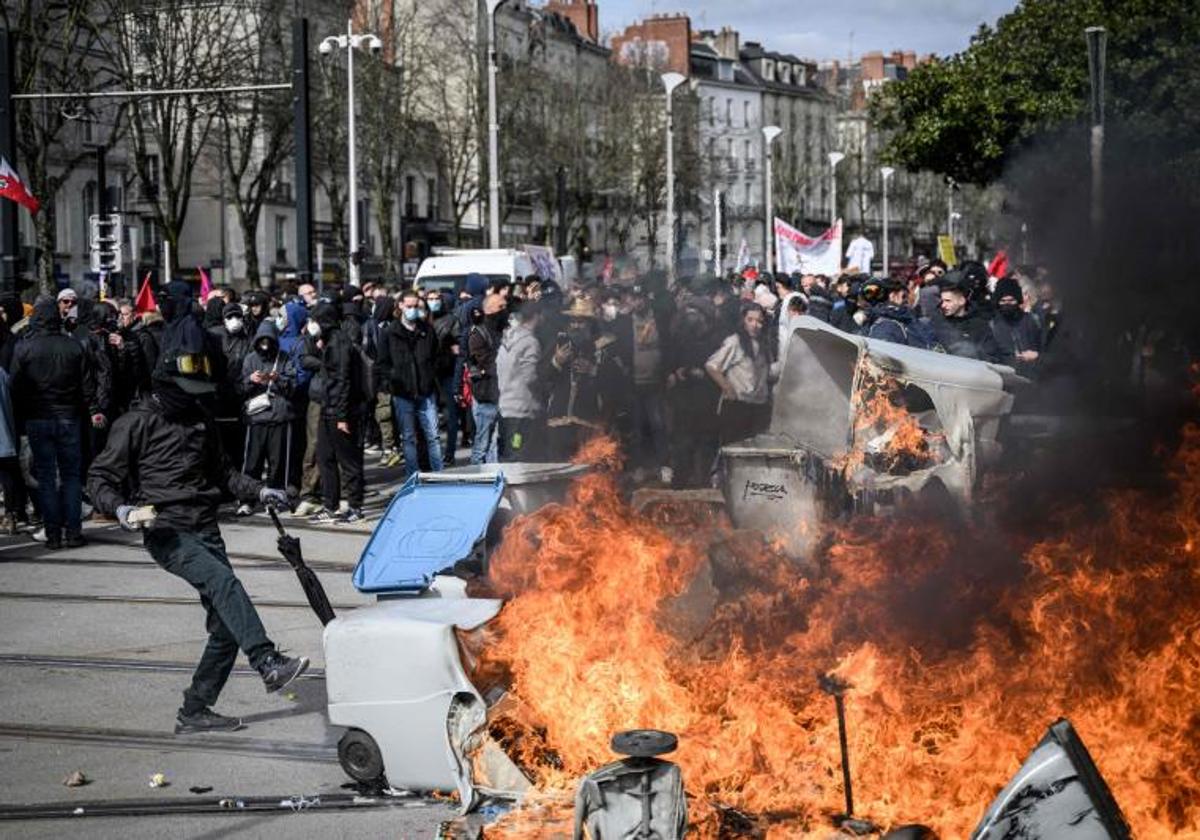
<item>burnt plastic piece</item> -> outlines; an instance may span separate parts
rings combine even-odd
[[[1067,720],[1060,719],[1054,723],[1014,777],[991,804],[972,836],[974,840],[1131,840],[1130,829],[1108,787],[1079,736]]]
[[[618,754],[638,758],[648,758],[670,753],[676,750],[678,745],[678,739],[674,734],[660,730],[648,729],[640,729],[620,732],[613,736],[611,743],[612,751]]]

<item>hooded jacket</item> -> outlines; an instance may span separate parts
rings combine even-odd
[[[208,329],[214,340],[214,345],[220,345],[214,373],[218,381],[216,416],[223,418],[236,418],[240,415],[242,399],[241,384],[243,364],[250,350],[250,341],[247,330],[252,328],[244,317],[242,332],[230,333],[223,324]]]
[[[909,306],[885,303],[873,307],[871,311],[872,320],[866,332],[867,337],[928,350],[934,343],[933,332],[926,322],[919,320]]]
[[[246,415],[246,422],[252,425],[287,422],[295,418],[291,398],[295,386],[296,368],[289,356],[281,351],[277,327],[271,319],[264,319],[255,334],[251,350],[244,359],[240,380],[241,390],[246,404],[253,398],[269,391],[272,403],[268,410]],[[272,383],[253,383],[250,376],[255,372],[275,372],[279,377]],[[258,346],[262,339],[270,340],[274,352],[264,356],[259,353]]]
[[[1001,350],[993,335],[989,319],[971,303],[967,308],[963,315],[955,318],[949,318],[939,312],[931,321],[936,341],[948,354],[992,362],[1003,362]]]
[[[19,419],[58,419],[79,420],[85,411],[90,415],[102,412],[97,402],[94,374],[88,356],[80,342],[64,333],[56,302],[52,300],[45,300],[38,303],[21,340],[14,351],[11,372],[11,387],[14,409]]]
[[[311,365],[310,359],[317,358],[322,394],[322,417],[340,422],[349,420],[360,415],[363,411],[367,397],[360,386],[362,361],[357,350],[340,328],[340,313],[335,305],[321,302],[312,312],[312,317],[321,327],[320,339],[322,346],[318,349],[315,341],[307,343],[308,353],[305,362],[306,366]]]
[[[545,414],[546,401],[538,382],[544,381],[547,374],[539,341],[533,331],[523,323],[517,322],[504,332],[496,361],[497,376],[499,385],[499,407],[502,417],[510,419],[539,417]]]
[[[286,325],[279,335],[280,348],[291,360],[296,371],[296,385],[294,396],[306,396],[313,371],[304,368],[301,364],[305,348],[304,328],[309,317],[307,308],[299,301],[293,300],[284,305],[283,309],[286,319]]]

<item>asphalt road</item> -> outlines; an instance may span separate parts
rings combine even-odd
[[[221,526],[233,561],[252,599],[272,604],[260,610],[269,635],[281,648],[311,657],[313,673],[284,695],[266,695],[255,674],[234,673],[216,709],[245,718],[248,727],[239,733],[176,738],[172,731],[182,691],[205,640],[204,613],[191,587],[157,568],[136,537],[111,526],[87,525],[88,547],[50,552],[24,535],[0,538],[0,818],[19,805],[85,805],[142,801],[146,815],[0,820],[0,837],[41,838],[434,838],[441,823],[454,815],[452,806],[418,797],[389,801],[381,808],[369,802],[344,810],[315,810],[307,806],[323,795],[325,808],[354,794],[335,756],[341,730],[327,722],[320,624],[308,607],[295,576],[275,552],[275,531],[266,516],[258,515]],[[302,528],[296,523],[305,558],[314,561],[332,602],[345,608],[369,602],[351,586],[350,574],[371,527]],[[294,803],[272,812],[220,811],[214,814],[162,814],[154,811],[222,799]],[[368,511],[377,518],[400,478],[394,473],[372,476],[384,491],[367,499]],[[74,770],[91,780],[83,787],[67,788],[61,781]],[[169,786],[153,789],[148,782],[155,773],[164,773]]]

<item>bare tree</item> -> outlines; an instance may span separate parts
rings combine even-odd
[[[227,177],[244,244],[247,281],[251,287],[261,286],[258,250],[255,245],[262,208],[278,179],[279,170],[293,152],[293,128],[290,99],[286,92],[265,92],[246,96],[222,97],[218,104],[220,177]],[[237,51],[228,70],[238,84],[269,84],[287,80],[289,72],[284,32],[286,0],[263,0],[247,9],[242,23],[245,28],[245,48]]]
[[[54,198],[92,151],[84,142],[89,126],[93,143],[110,149],[119,139],[123,105],[100,107],[85,99],[65,105],[51,101],[17,100],[15,106],[18,164],[33,194],[41,200],[41,211],[32,218],[39,254],[36,275],[43,292],[53,289],[57,220]],[[95,90],[112,82],[99,53],[110,16],[108,4],[100,0],[22,0],[14,11],[9,3],[0,4],[0,21],[15,37],[15,93]]]
[[[245,50],[252,45],[244,4],[201,2],[197,0],[157,0],[151,3],[138,0],[110,0],[114,9],[112,38],[106,41],[113,71],[128,88],[189,89],[218,87],[236,81],[237,68],[245,66]],[[140,99],[129,109],[130,135],[136,168],[152,216],[172,250],[172,271],[178,263],[178,239],[187,217],[197,170],[218,114],[210,96],[189,93]]]
[[[348,198],[347,159],[346,77],[343,71],[329,62],[322,61],[318,65],[311,94],[313,129],[312,135],[313,177],[324,193],[330,208],[332,230],[343,255],[349,253],[348,232],[346,227]]]

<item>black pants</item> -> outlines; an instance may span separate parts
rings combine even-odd
[[[499,443],[499,455],[502,462],[537,462],[541,460],[546,447],[546,426],[545,419],[540,417],[529,417],[511,418],[501,416],[500,421],[501,436]]]
[[[239,471],[243,469],[247,432],[246,425],[240,417],[231,418],[219,417],[216,422],[219,440],[222,448],[234,469]]]
[[[260,479],[265,461],[267,465],[267,475],[265,480],[268,487],[283,489],[288,487],[289,469],[289,447],[291,432],[291,423],[253,423],[248,426],[244,473],[252,478]]]
[[[21,470],[19,458],[15,456],[11,458],[0,459],[0,486],[3,490],[5,503],[5,512],[19,522],[28,522],[28,514],[26,508],[28,497],[27,489]]]
[[[317,461],[320,471],[323,501],[326,510],[336,511],[340,503],[343,489],[350,508],[361,509],[364,495],[363,438],[363,424],[361,418],[351,418],[348,422],[350,430],[348,434],[338,430],[334,419],[322,417],[319,424],[317,444]]]
[[[233,668],[239,648],[245,653],[252,667],[257,667],[265,655],[274,649],[255,608],[229,563],[223,541],[216,526],[198,531],[178,531],[169,527],[154,527],[144,534],[144,544],[156,562],[164,569],[188,582],[197,590],[207,614],[206,621],[209,638],[193,676],[192,683],[184,693],[183,713],[192,714],[215,703]]]

